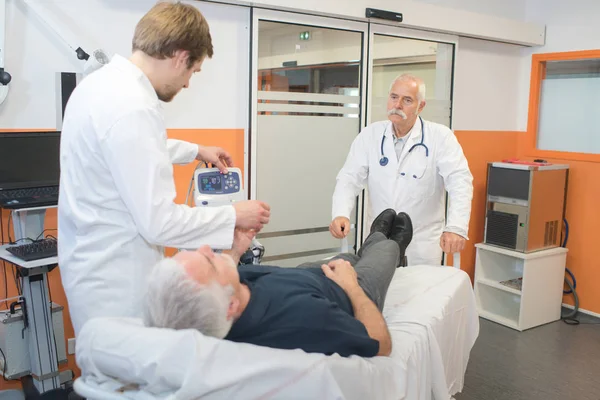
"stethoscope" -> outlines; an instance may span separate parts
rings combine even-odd
[[[410,147],[408,153],[413,152],[411,151],[417,147],[422,146],[425,150],[425,156],[428,157],[428,147],[424,143],[425,129],[423,121],[419,115],[419,119],[421,123],[422,129],[421,135],[421,139],[420,143],[417,143]],[[386,135],[385,134],[387,130],[387,125],[382,137],[381,148],[381,157],[379,162],[381,166],[386,166],[390,160],[384,155],[384,144]]]

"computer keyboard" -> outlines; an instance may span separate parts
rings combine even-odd
[[[30,261],[57,256],[57,240],[53,238],[45,238],[29,243],[20,245],[10,246],[6,248],[7,251],[17,257],[25,261]]]
[[[42,187],[21,189],[9,190],[0,191],[0,198],[9,199],[19,199],[33,197],[39,197],[58,196],[58,192],[59,190],[58,186],[52,186],[48,187]]]
[[[0,190],[0,207],[9,209],[56,205],[58,202],[59,190],[59,186],[47,186],[49,187],[26,188],[22,189]]]

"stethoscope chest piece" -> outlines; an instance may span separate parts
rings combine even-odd
[[[421,124],[421,139],[420,143],[415,143],[417,144],[412,145],[408,151],[409,155],[414,149],[421,147],[425,150],[425,158],[428,158],[429,150],[427,146],[424,142],[425,132],[425,126],[423,121],[421,117],[419,117]],[[388,158],[384,155],[384,145],[386,136],[387,126],[383,134],[381,142],[381,147],[380,151],[381,157],[379,162],[381,166],[386,166],[389,162]],[[413,175],[414,178],[417,178],[417,175]],[[401,175],[403,176],[406,174],[402,173]]]

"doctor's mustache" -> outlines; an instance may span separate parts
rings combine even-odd
[[[407,119],[407,115],[401,110],[394,108],[392,108],[387,112],[388,116],[395,114],[398,115],[404,119]]]

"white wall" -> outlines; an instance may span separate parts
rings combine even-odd
[[[506,130],[510,131],[519,130],[519,113],[520,101],[517,97],[520,91],[520,74],[523,56],[523,47],[519,46],[467,38],[460,38],[459,42],[454,87],[453,129],[458,130]]]
[[[455,9],[473,12],[482,14],[523,21],[526,21],[526,1],[522,0],[504,0],[500,1],[496,0],[415,0],[416,3],[428,4]],[[543,21],[536,21],[543,23]]]
[[[600,14],[600,2],[596,0],[577,0],[569,2],[558,0],[527,0],[527,19],[534,21],[543,21],[547,24],[546,45],[524,50],[524,56],[521,62],[521,69],[519,89],[519,112],[518,121],[519,129],[525,131],[527,127],[530,80],[531,74],[531,53],[542,53],[587,50],[595,50],[600,48],[600,31],[598,18]]]
[[[402,13],[404,18],[400,26],[454,34],[459,35],[527,45],[536,45],[544,43],[544,25],[510,18],[503,17],[503,13],[498,12],[501,8],[500,4],[508,3],[507,7],[511,10],[518,10],[509,14],[520,14],[520,9],[516,8],[519,0],[500,1],[496,0],[480,0],[484,5],[477,6],[477,13],[464,7],[475,4],[475,0],[470,1],[462,0],[438,1],[441,5],[430,4],[426,2],[410,0],[306,0],[302,1],[278,0],[213,0],[219,2],[245,4],[275,9],[313,13],[326,16],[342,16],[349,19],[366,21],[365,14],[365,8],[383,9]],[[393,26],[399,23],[385,21]],[[487,10],[486,14],[480,11]]]
[[[516,98],[520,92],[521,80],[521,67],[525,47],[516,45],[464,37],[460,37],[459,42],[455,75],[454,90],[453,127],[456,130],[519,130],[520,101]],[[428,4],[523,21],[527,19],[526,0],[414,0],[419,3]],[[543,26],[544,19],[533,21]]]
[[[202,72],[194,76],[189,89],[182,91],[172,103],[164,105],[168,128],[246,128],[248,115],[249,65],[249,8],[211,3],[191,2],[203,12],[210,23],[215,55],[204,63]],[[5,67],[13,76],[10,93],[4,104],[0,105],[0,129],[54,129],[57,125],[56,73],[61,71],[82,72],[82,64],[57,34],[47,27],[32,10],[21,0],[8,0],[7,5],[7,27]],[[89,52],[99,45],[109,52],[129,56],[132,36],[136,24],[144,13],[154,4],[155,0],[81,0],[31,0],[64,29],[78,39],[76,45]]]

